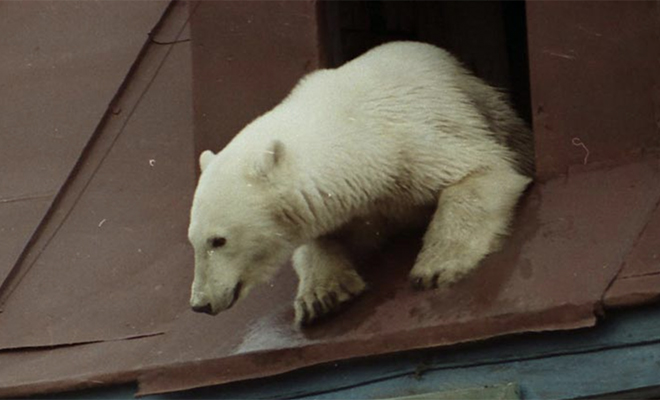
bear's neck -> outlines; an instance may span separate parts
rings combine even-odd
[[[305,242],[336,231],[355,217],[359,210],[359,204],[331,191],[321,190],[311,184],[302,188],[279,195],[282,200],[280,209],[275,212],[281,222],[290,228],[292,236],[301,244]]]

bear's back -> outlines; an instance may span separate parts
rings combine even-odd
[[[394,42],[377,47],[336,69],[319,70],[305,77],[282,103],[249,125],[224,153],[229,159],[238,159],[262,151],[274,138],[283,141],[289,155],[301,169],[317,176],[332,170],[340,176],[363,175],[363,181],[384,181],[386,176],[395,177],[405,172],[413,187],[429,186],[433,190],[462,178],[475,164],[488,165],[516,157],[507,149],[506,138],[502,137],[490,126],[487,114],[479,110],[478,103],[488,108],[492,103],[507,108],[498,97],[496,91],[471,74],[449,53],[432,45],[410,42]],[[476,96],[488,97],[475,101]]]
[[[450,53],[431,45],[414,42],[391,42],[375,48],[335,69],[324,69],[313,72],[302,79],[282,104],[292,103],[292,109],[306,109],[306,118],[321,117],[331,115],[335,118],[364,121],[370,117],[375,124],[382,122],[407,124],[411,121],[428,120],[429,112],[439,118],[451,121],[452,115],[461,114],[472,120],[470,125],[483,120],[473,105],[464,89],[468,81],[475,80]]]
[[[533,140],[530,130],[511,108],[506,95],[501,91],[490,86],[470,72],[450,53],[433,45],[416,42],[392,42],[377,47],[369,51],[328,74],[325,84],[332,87],[337,97],[354,102],[347,107],[352,111],[374,115],[378,121],[386,121],[404,126],[412,120],[416,130],[421,128],[419,121],[427,120],[429,128],[466,139],[482,141],[485,135],[515,152],[522,171],[529,174],[533,171]]]

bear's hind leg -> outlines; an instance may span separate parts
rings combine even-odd
[[[501,239],[506,235],[516,203],[530,181],[528,177],[519,174],[510,168],[474,172],[455,184],[444,189],[440,194],[437,208],[424,237],[424,243],[410,274],[411,282],[415,288],[423,289],[446,286],[460,279],[472,270],[489,253],[498,249]]]
[[[294,304],[295,312],[295,321],[298,326],[307,325],[339,309],[345,303],[360,295],[366,288],[364,281],[355,270],[344,246],[335,240],[324,238],[316,240],[297,249],[293,257],[293,266],[299,277],[298,293]]]

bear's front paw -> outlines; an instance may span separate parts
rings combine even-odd
[[[434,263],[430,262],[417,263],[413,268],[410,274],[410,281],[413,288],[420,290],[440,288],[445,288],[458,281],[470,272],[476,265],[477,263],[458,260],[449,260],[447,261]]]
[[[309,325],[325,316],[329,315],[338,311],[348,302],[357,297],[366,289],[366,285],[360,276],[355,271],[345,271],[338,277],[334,277],[318,282],[314,282],[308,283],[305,287],[300,290],[294,304],[295,312],[295,322],[298,327]]]

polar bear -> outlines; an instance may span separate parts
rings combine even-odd
[[[447,52],[432,45],[412,42],[395,42],[381,45],[338,68],[316,71],[303,78],[280,104],[246,126],[218,155],[207,150],[200,155],[201,174],[192,204],[189,239],[194,248],[195,268],[190,305],[196,311],[214,315],[232,306],[256,284],[270,278],[276,269],[291,259],[300,281],[294,306],[296,324],[307,325],[336,310],[365,290],[365,283],[355,268],[354,249],[376,247],[382,240],[403,227],[427,222],[423,246],[409,275],[413,287],[421,289],[445,287],[472,271],[487,254],[496,250],[507,232],[517,200],[530,182],[533,166],[531,132],[508,105],[504,95],[468,72]]]

